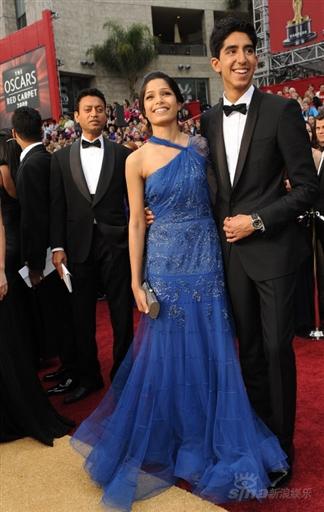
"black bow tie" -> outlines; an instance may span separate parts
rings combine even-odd
[[[231,105],[223,105],[223,110],[226,116],[228,116],[233,112],[239,112],[245,115],[247,114],[247,105],[244,103],[239,103],[241,104]]]
[[[101,148],[101,141],[98,139],[97,138],[94,142],[90,142],[84,139],[82,139],[82,148],[86,148],[93,147]]]

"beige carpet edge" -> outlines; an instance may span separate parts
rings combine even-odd
[[[69,435],[55,441],[55,448],[47,447],[29,438],[22,439],[14,442],[0,445],[0,512],[103,512],[104,508],[100,503],[102,492],[90,479],[82,467],[83,459],[69,445]],[[176,487],[172,487],[166,491],[152,498],[136,502],[133,507],[132,512],[226,512],[225,509],[212,504]]]

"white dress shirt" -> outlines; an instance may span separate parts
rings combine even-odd
[[[89,140],[82,136],[81,138],[80,149],[80,153],[81,163],[83,171],[88,188],[91,195],[95,195],[96,191],[102,166],[104,154],[104,142],[103,137],[104,136],[100,135],[99,139],[101,143],[101,148],[94,146],[86,148],[82,148],[82,140]],[[87,141],[90,142],[95,142],[93,141]]]
[[[231,184],[233,185],[236,168],[243,134],[246,122],[247,116],[239,112],[233,112],[227,117],[223,112],[223,132],[226,155]],[[254,86],[252,84],[250,88],[233,104],[246,103],[247,109],[248,111],[254,90]],[[224,93],[223,98],[224,105],[233,105],[229,100],[228,101]]]
[[[86,140],[89,142],[95,142],[93,141],[89,141],[85,137],[81,136],[80,149],[80,155],[81,163],[83,171],[87,184],[90,194],[94,195],[96,191],[98,183],[103,160],[104,154],[104,142],[103,137],[101,134],[98,138],[102,144],[100,148],[94,146],[86,148],[82,148],[82,140]],[[53,253],[65,249],[62,247],[56,247],[52,249]],[[94,220],[95,225],[97,220]]]
[[[30,150],[38,145],[42,145],[42,142],[37,142],[33,143],[28,146],[21,152],[20,157],[20,162],[22,162],[25,157]]]

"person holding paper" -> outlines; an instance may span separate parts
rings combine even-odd
[[[102,133],[106,123],[106,100],[101,91],[93,88],[81,91],[76,101],[75,118],[82,128],[82,139],[53,154],[51,168],[51,245],[53,252],[53,262],[62,278],[62,264],[65,264],[72,275],[72,299],[78,354],[78,367],[79,387],[64,399],[67,404],[82,399],[103,386],[103,382],[97,355],[96,335],[96,302],[98,289],[102,290],[106,295],[109,306],[114,338],[113,353],[114,361],[110,376],[112,378],[127,352],[133,336],[133,300],[130,281],[130,267],[128,249],[128,231],[126,205],[125,161],[130,152],[127,148],[104,139]]]
[[[19,262],[19,226],[16,221],[10,195],[5,187],[8,183],[8,173],[4,168],[7,164],[7,160],[3,160],[1,148],[7,141],[0,141],[0,198],[1,202],[0,215],[0,383],[0,442],[6,442],[26,436],[32,437],[49,446],[53,445],[53,439],[68,434],[74,423],[58,415],[48,400],[37,377],[32,354],[32,332],[30,320],[28,313],[28,289],[18,274]],[[14,146],[15,142],[11,140],[10,144]],[[15,152],[19,154],[18,147]]]
[[[14,111],[12,118],[13,134],[22,151],[20,157],[20,163],[16,177],[17,195],[20,207],[20,256],[22,265],[27,264],[30,279],[33,289],[30,293],[30,302],[32,306],[32,319],[35,329],[34,337],[35,341],[35,359],[44,358],[59,354],[61,360],[65,371],[59,376],[63,379],[60,385],[49,390],[49,394],[59,394],[71,390],[76,384],[73,378],[75,357],[74,338],[72,325],[70,321],[68,295],[66,290],[54,272],[44,279],[44,269],[46,265],[46,257],[49,246],[49,188],[51,155],[46,150],[42,142],[42,120],[38,111],[29,107],[20,107]]]
[[[45,266],[46,253],[49,242],[49,217],[48,198],[49,172],[51,155],[46,150],[42,143],[41,118],[37,110],[26,107],[17,108],[12,116],[13,134],[22,150],[20,157],[20,164],[17,175],[17,189],[18,197],[21,208],[21,251],[24,262],[28,264],[31,283],[35,287],[39,285],[43,278],[43,270]]]

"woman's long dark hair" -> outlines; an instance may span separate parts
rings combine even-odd
[[[0,132],[0,162],[7,164],[10,170],[12,178],[15,181],[16,176],[20,161],[21,149],[16,140],[12,138],[10,130],[4,130]]]

